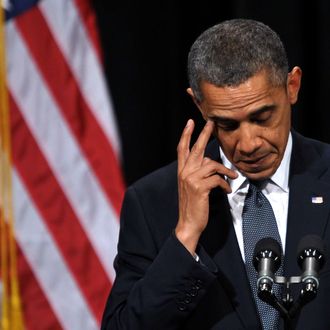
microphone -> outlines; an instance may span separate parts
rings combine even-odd
[[[303,288],[301,294],[303,297],[309,301],[316,296],[319,285],[319,281],[318,274],[324,265],[325,261],[325,244],[319,236],[315,235],[308,235],[302,238],[298,246],[297,254],[298,254],[297,260],[299,265],[303,272],[301,278],[303,284]]]
[[[259,240],[255,247],[254,251],[253,264],[256,269],[258,273],[257,285],[259,297],[263,300],[268,300],[272,294],[272,288],[274,281],[274,274],[279,268],[281,264],[281,248],[279,243],[274,239],[269,237]]]

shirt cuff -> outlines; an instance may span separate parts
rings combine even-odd
[[[200,261],[199,255],[195,253],[194,252],[193,257],[197,263],[198,262]]]

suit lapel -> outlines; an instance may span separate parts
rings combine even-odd
[[[328,221],[330,201],[330,186],[320,181],[316,182],[314,177],[308,175],[292,177],[292,182],[290,185],[290,191],[289,210],[287,230],[286,245],[285,270],[287,275],[298,275],[300,272],[297,262],[297,248],[301,238],[309,234],[315,234],[322,237],[325,228]],[[315,198],[322,199],[322,203],[317,203]]]

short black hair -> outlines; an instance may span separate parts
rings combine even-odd
[[[269,81],[275,85],[286,85],[288,70],[288,61],[286,52],[282,42],[278,35],[268,26],[263,23],[249,19],[232,19],[217,24],[203,32],[196,40],[191,47],[188,57],[188,79],[197,101],[202,101],[203,97],[200,87],[200,82],[205,81],[219,87],[230,86],[237,86],[263,70],[266,70],[269,75]]]

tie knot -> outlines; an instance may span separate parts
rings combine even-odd
[[[262,192],[262,190],[265,186],[267,184],[267,180],[262,180],[258,181],[254,180],[249,180],[249,187],[247,195],[248,198],[252,197],[252,200],[255,207],[260,208],[262,207],[264,202],[266,198]]]
[[[260,181],[254,180],[248,180],[249,184],[251,188],[255,187],[258,190],[262,190],[265,186],[267,184],[267,180],[258,180]]]

